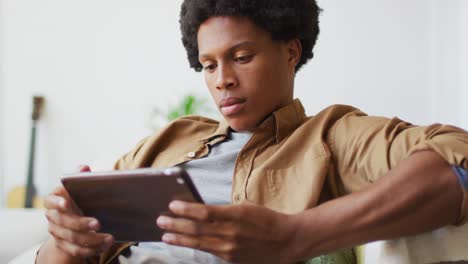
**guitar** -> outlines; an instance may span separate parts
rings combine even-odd
[[[40,118],[42,109],[45,101],[44,97],[38,96],[33,96],[33,109],[31,118],[32,124],[31,129],[30,148],[29,155],[27,176],[26,183],[26,187],[22,186],[15,187],[12,191],[10,191],[7,197],[7,208],[38,208],[43,207],[42,202],[36,195],[36,189],[34,185],[34,161],[35,153],[36,131],[36,123]]]

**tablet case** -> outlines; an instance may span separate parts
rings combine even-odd
[[[179,167],[166,169],[142,169],[122,171],[100,172],[96,173],[88,172],[66,175],[62,179],[62,183],[75,203],[85,216],[95,217],[100,221],[101,227],[99,232],[112,234],[117,242],[160,241],[163,232],[156,224],[157,217],[162,214],[169,215],[168,204],[173,200],[178,200],[203,202],[193,183],[185,170]]]

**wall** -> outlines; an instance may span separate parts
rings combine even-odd
[[[297,78],[306,85],[298,89],[298,96],[306,98],[308,106],[317,111],[329,104],[341,103],[354,105],[369,113],[388,116],[397,115],[405,119],[420,123],[428,123],[431,117],[426,114],[430,107],[431,94],[425,91],[430,88],[431,32],[431,6],[424,1],[383,1],[360,0],[356,1],[321,1],[324,10],[321,21],[322,31],[316,51],[316,59]],[[417,101],[417,109],[413,106]]]
[[[459,33],[461,36],[461,40],[460,44],[461,50],[459,65],[460,65],[460,76],[461,80],[460,85],[460,93],[459,102],[461,106],[462,111],[460,116],[461,120],[460,125],[465,128],[468,128],[468,79],[468,16],[468,1],[464,1],[460,0],[459,17],[459,22],[460,26]]]
[[[3,81],[4,61],[3,51],[4,51],[3,47],[4,39],[3,31],[4,25],[3,3],[4,2],[0,1],[0,208],[3,203],[4,195],[3,197],[4,183],[5,179],[4,178],[4,166],[3,168],[4,160],[4,138],[3,134],[4,128],[4,97],[3,93],[4,87]]]
[[[191,91],[206,96],[202,76],[191,71],[187,65],[178,27],[178,14],[181,1],[121,0],[22,0],[0,0],[2,11],[2,38],[0,42],[3,70],[0,88],[0,167],[6,182],[3,191],[24,182],[29,140],[31,96],[37,92],[47,98],[46,108],[38,127],[36,170],[37,185],[41,194],[48,193],[57,183],[62,172],[72,171],[79,164],[89,164],[96,169],[109,169],[116,158],[128,150],[141,138],[149,133],[149,114],[154,106],[166,107],[185,91]],[[467,14],[458,12],[463,0],[455,1],[397,0],[377,1],[367,0],[345,1],[322,1],[321,33],[313,61],[297,74],[296,97],[301,98],[309,115],[333,103],[352,104],[371,114],[390,116],[395,115],[418,124],[427,124],[436,120],[467,127],[468,111],[461,100],[454,100],[466,94],[466,63],[457,59],[457,51],[466,58],[466,20]],[[444,32],[455,23],[458,30]],[[450,53],[450,60],[444,60],[446,51]],[[454,75],[457,82],[449,82]],[[440,43],[442,35],[447,41]],[[443,7],[445,12],[435,12]]]
[[[178,4],[167,5],[164,1],[99,1],[27,0],[23,1],[3,0],[5,26],[3,34],[3,49],[5,70],[3,79],[5,100],[2,106],[5,112],[1,121],[3,130],[2,148],[5,154],[3,161],[6,189],[21,183],[25,180],[30,127],[31,98],[33,94],[43,94],[47,99],[45,111],[38,126],[36,172],[37,183],[41,193],[45,193],[58,183],[58,178],[63,172],[72,171],[79,164],[87,163],[98,169],[109,169],[116,158],[126,152],[141,138],[149,133],[148,120],[151,109],[155,106],[165,107],[184,91],[203,92],[200,77],[187,68],[178,30]]]
[[[432,61],[430,63],[431,67],[432,103],[431,121],[442,121],[455,124],[466,127],[468,118],[466,118],[466,102],[468,97],[467,70],[467,49],[468,27],[467,20],[468,14],[466,1],[438,1],[432,1],[432,24],[431,41],[432,45],[431,56]]]

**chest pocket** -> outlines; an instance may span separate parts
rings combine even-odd
[[[321,144],[315,144],[305,155],[297,156],[295,162],[289,163],[290,167],[282,168],[266,169],[257,176],[257,181],[252,181],[247,188],[250,198],[263,205],[274,210],[286,213],[297,213],[317,205],[328,171],[330,164],[330,157],[329,152],[326,146]],[[280,160],[275,165],[281,165]]]

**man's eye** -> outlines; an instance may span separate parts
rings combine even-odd
[[[216,67],[216,65],[214,64],[209,64],[203,67],[205,68],[202,68],[206,71],[213,71]]]
[[[246,55],[244,56],[240,56],[235,58],[234,61],[241,63],[246,63],[250,61],[253,57],[253,55]]]

